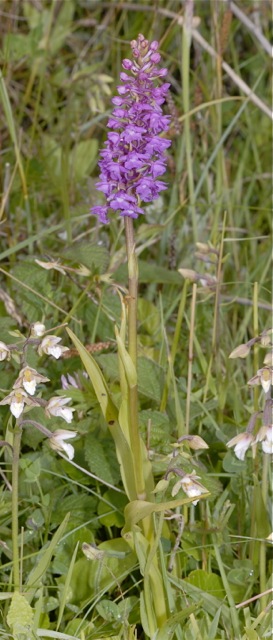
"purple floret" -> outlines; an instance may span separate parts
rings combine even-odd
[[[172,142],[168,139],[160,137],[160,134],[167,131],[170,125],[170,116],[163,115],[161,106],[164,102],[170,85],[165,82],[160,86],[157,81],[167,75],[167,69],[157,68],[160,61],[160,55],[157,51],[159,45],[157,41],[150,43],[140,34],[131,44],[134,61],[126,59],[122,62],[123,69],[130,73],[121,72],[120,79],[122,84],[117,87],[118,95],[111,100],[115,107],[107,124],[109,131],[105,147],[101,152],[99,164],[101,170],[99,181],[96,185],[97,189],[103,192],[106,198],[106,204],[92,207],[91,213],[97,215],[102,223],[107,223],[109,209],[119,212],[122,217],[126,216],[136,218],[145,212],[141,207],[141,202],[150,202],[158,198],[160,192],[168,187],[166,183],[156,179],[165,172],[167,159],[165,152]]]

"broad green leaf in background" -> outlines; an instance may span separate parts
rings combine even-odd
[[[98,514],[100,517],[100,523],[108,527],[113,526],[120,528],[124,525],[124,517],[123,512],[128,500],[125,495],[109,489],[103,495],[103,500],[100,500],[98,506]]]
[[[91,172],[96,162],[97,157],[98,145],[98,141],[95,139],[90,139],[88,140],[80,141],[70,153],[69,160],[70,168],[70,172],[73,177],[74,173],[76,181],[80,181],[87,176],[87,174]]]
[[[139,268],[139,283],[150,283],[171,284],[175,284],[181,286],[181,277],[178,272],[169,270],[167,268],[159,266],[160,265],[150,262],[146,262],[143,260],[138,260]],[[123,281],[127,281],[127,265],[121,265],[115,273],[115,280],[125,282]]]
[[[16,591],[12,597],[7,616],[7,621],[10,628],[13,634],[14,640],[31,640],[35,637],[32,632],[33,630],[34,613],[32,608],[28,602],[25,596]]]
[[[138,389],[140,394],[155,401],[159,404],[161,399],[161,393],[164,373],[162,368],[152,360],[144,357],[139,357],[137,370],[138,376]],[[101,354],[95,359],[100,363],[106,374],[110,378],[114,380],[118,378],[119,374],[117,355],[115,354]]]
[[[51,33],[47,45],[47,39],[45,35],[45,43],[51,55],[56,55],[56,54],[62,46],[67,38],[71,33],[71,29],[73,17],[75,9],[75,4],[74,0],[65,0],[65,2],[61,4],[60,9],[57,13],[54,23],[54,27]],[[40,43],[40,47],[43,45]]]
[[[198,569],[191,572],[185,580],[191,584],[197,587],[201,590],[212,594],[219,599],[224,598],[225,592],[221,578],[216,574],[212,573],[199,569]]]
[[[92,271],[94,271],[94,269],[100,273],[105,273],[109,263],[109,253],[106,247],[90,242],[89,243],[83,242],[77,242],[65,249],[62,253],[64,259],[68,258],[78,264],[82,264]]]
[[[84,455],[90,469],[93,473],[107,482],[114,485],[118,484],[120,479],[119,466],[116,458],[116,454],[114,448],[114,443],[108,438],[99,439],[98,435],[94,433],[90,433],[85,437]]]

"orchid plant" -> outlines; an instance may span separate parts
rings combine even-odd
[[[129,501],[125,509],[125,524],[122,534],[131,549],[137,555],[140,569],[144,578],[141,599],[141,617],[143,628],[148,638],[155,638],[160,630],[168,627],[170,616],[170,605],[166,598],[166,584],[161,565],[162,551],[160,537],[164,522],[164,513],[188,503],[195,504],[208,495],[207,489],[198,482],[199,477],[194,470],[189,474],[180,469],[181,457],[178,451],[175,466],[168,470],[169,477],[161,480],[155,488],[153,470],[146,446],[140,436],[138,418],[137,327],[138,285],[138,268],[133,221],[145,213],[144,204],[155,200],[168,185],[160,178],[165,173],[167,160],[166,151],[172,142],[164,137],[170,126],[170,116],[163,114],[162,106],[170,88],[169,83],[161,82],[167,75],[167,69],[160,66],[159,42],[150,42],[141,34],[131,42],[133,60],[125,59],[122,64],[124,71],[120,74],[121,84],[117,89],[119,95],[112,99],[114,108],[107,125],[109,130],[105,147],[101,152],[99,164],[101,172],[96,186],[105,196],[106,202],[92,207],[91,213],[97,216],[102,224],[108,224],[112,212],[118,212],[124,220],[128,269],[128,296],[122,297],[120,293],[122,313],[120,328],[116,328],[116,336],[120,373],[121,402],[119,407],[114,403],[102,373],[96,363],[71,330],[66,330],[77,348],[92,382],[103,413],[115,442],[124,487]],[[208,445],[198,436],[192,447],[200,450]],[[174,484],[174,475],[179,475],[179,481]],[[170,538],[167,527],[164,535]],[[165,496],[171,482],[169,495]]]
[[[68,423],[72,421],[74,408],[66,406],[70,401],[70,397],[54,396],[47,400],[41,398],[39,385],[49,382],[49,379],[27,364],[27,350],[29,346],[37,350],[39,356],[49,355],[58,360],[68,348],[60,344],[62,338],[52,335],[46,335],[46,327],[42,322],[37,322],[32,325],[29,336],[13,344],[7,344],[0,342],[0,361],[13,359],[15,363],[21,363],[21,368],[10,393],[1,400],[0,405],[9,405],[11,414],[16,420],[13,432],[12,455],[12,539],[13,559],[13,579],[15,592],[20,588],[20,582],[18,536],[18,488],[19,466],[22,430],[27,427],[33,427],[37,429],[47,438],[49,445],[52,449],[66,454],[68,460],[72,460],[74,456],[74,448],[66,441],[77,436],[75,431],[59,429],[54,432],[50,431],[44,424],[28,418],[28,414],[31,409],[38,407],[43,408],[46,417],[60,417]],[[3,441],[2,446],[9,443]]]

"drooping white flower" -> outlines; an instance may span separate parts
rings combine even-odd
[[[35,338],[41,337],[44,335],[46,328],[44,324],[40,322],[36,322],[32,325],[31,330],[31,336]]]
[[[77,432],[65,430],[60,429],[60,430],[55,431],[52,435],[49,440],[50,447],[54,450],[60,451],[64,450],[69,460],[73,460],[74,456],[74,447],[70,444],[65,441],[73,438],[77,436]]]
[[[44,337],[41,343],[38,348],[39,355],[42,355],[44,353],[48,355],[51,355],[57,359],[61,357],[63,353],[69,350],[68,347],[63,346],[59,344],[61,338],[53,335],[49,335]]]
[[[265,366],[257,371],[257,374],[251,378],[248,382],[248,384],[252,386],[254,385],[261,384],[264,391],[266,393],[268,392],[270,388],[273,383],[273,367],[267,366]]]
[[[26,366],[21,371],[16,381],[13,386],[14,389],[19,388],[23,386],[26,391],[31,395],[35,394],[37,384],[41,382],[46,382],[50,379],[40,374],[34,369],[30,367]]]
[[[271,350],[265,355],[263,363],[266,365],[273,366],[273,351]]]
[[[9,360],[10,358],[10,351],[8,347],[4,342],[0,341],[0,361],[4,361],[5,359]]]
[[[264,453],[273,454],[273,425],[270,425],[266,426],[262,426],[259,430],[256,436],[255,443],[258,442],[262,442],[262,448],[264,452]]]
[[[250,352],[250,345],[247,343],[243,343],[238,346],[230,353],[229,358],[233,359],[234,358],[246,358],[247,356]]]
[[[193,470],[191,473],[185,475],[181,478],[178,481],[174,486],[172,490],[172,496],[174,497],[178,492],[182,488],[186,495],[191,498],[193,497],[197,497],[203,494],[208,492],[206,488],[201,484],[197,481],[200,479],[200,476],[197,476]],[[198,502],[198,500],[194,500],[191,504],[196,505]]]
[[[255,439],[253,434],[245,432],[237,435],[228,442],[226,446],[229,447],[233,447],[234,445],[234,451],[237,458],[243,461],[245,457],[245,454],[249,447],[253,444],[254,444]]]
[[[209,448],[205,441],[199,436],[197,435],[184,435],[186,436],[182,436],[178,439],[178,443],[183,443],[184,441],[188,443],[189,447],[195,450],[197,450]]]
[[[54,261],[50,261],[46,262],[35,259],[35,262],[40,266],[46,270],[50,270],[52,269],[60,272],[61,274],[66,275],[66,272],[62,265],[60,264],[58,260]]]
[[[9,404],[11,412],[14,416],[14,417],[18,419],[22,413],[24,409],[24,405],[30,405],[37,406],[37,403],[31,398],[27,394],[22,388],[19,388],[14,390],[4,398],[1,400],[0,405]]]
[[[64,406],[71,401],[71,398],[63,397],[59,396],[55,396],[50,399],[45,408],[46,415],[49,417],[53,416],[62,418],[68,423],[72,422],[74,409],[70,407]]]

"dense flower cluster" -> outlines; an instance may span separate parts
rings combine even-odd
[[[169,126],[170,116],[163,115],[161,106],[164,102],[170,85],[166,82],[159,86],[157,80],[167,75],[167,69],[158,67],[161,57],[157,50],[159,45],[157,41],[149,43],[141,33],[136,41],[132,40],[131,44],[134,61],[127,59],[123,60],[122,67],[132,75],[123,72],[119,75],[122,83],[117,88],[119,95],[113,98],[114,109],[107,125],[111,130],[108,134],[108,138],[102,151],[99,164],[101,171],[96,187],[106,195],[107,204],[93,207],[91,213],[98,215],[102,223],[108,223],[107,213],[109,208],[120,211],[120,215],[135,218],[144,212],[140,202],[149,202],[157,198],[160,192],[168,187],[166,183],[157,179],[166,171],[166,159],[165,150],[170,146],[171,141],[158,135],[168,130]]]

